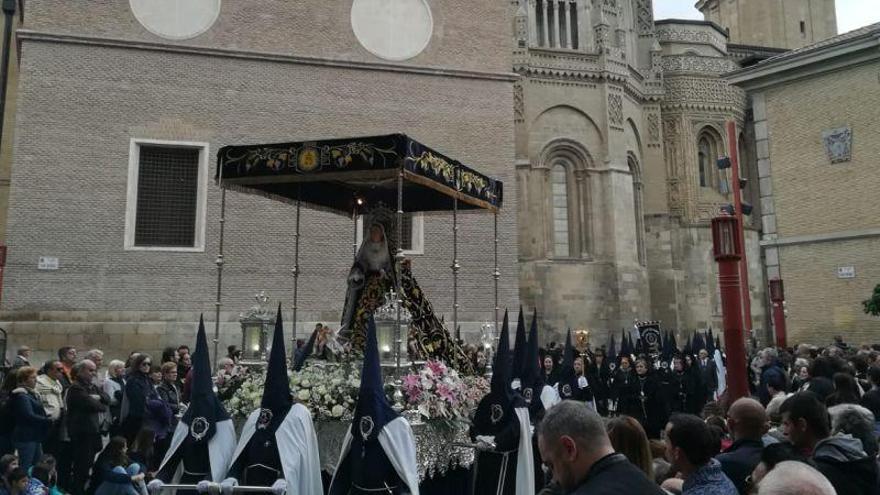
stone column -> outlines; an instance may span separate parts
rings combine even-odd
[[[552,20],[550,23],[552,31],[556,34],[553,37],[553,48],[561,48],[561,32],[560,28],[559,15],[559,4],[558,0],[550,0],[552,7]]]
[[[566,48],[571,49],[573,48],[573,36],[574,29],[572,29],[571,20],[571,6],[568,0],[563,0],[565,25],[566,39]]]
[[[528,8],[529,38],[528,46],[537,46],[541,43],[537,36],[537,21],[536,23],[537,11],[536,0],[528,0]]]
[[[587,172],[583,170],[579,170],[575,172],[578,201],[577,206],[579,221],[578,223],[579,229],[580,258],[590,258],[592,249],[590,245],[592,234],[590,212],[590,198],[587,180]]]
[[[548,0],[543,0],[542,3],[543,16],[542,20],[543,30],[541,44],[542,47],[549,47],[548,18],[549,11],[548,6]]]

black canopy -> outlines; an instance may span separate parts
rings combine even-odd
[[[396,209],[398,197],[397,177],[400,172],[403,177],[403,210],[407,212],[452,210],[452,198],[458,197],[460,209],[486,209],[495,212],[502,206],[503,182],[482,174],[402,134],[387,135],[357,138],[224,147],[219,150],[216,179],[221,187],[288,201],[298,200],[339,213],[350,215],[359,199],[365,202],[366,207],[380,203]]]

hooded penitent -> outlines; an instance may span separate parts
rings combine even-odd
[[[292,367],[294,371],[300,371],[304,365],[306,360],[312,354],[317,336],[319,332],[316,328],[311,335],[306,344],[302,349],[298,349],[295,353],[294,359]]]
[[[193,382],[189,407],[179,422],[172,438],[171,443],[156,477],[166,482],[174,479],[186,483],[193,483],[204,480],[220,481],[224,478],[231,461],[236,444],[233,423],[213,389],[208,347],[203,318],[200,319],[195,349],[192,358],[192,378]]]
[[[279,306],[260,408],[252,412],[244,426],[228,475],[248,486],[272,486],[279,478],[286,481],[288,493],[321,494],[322,490],[318,444],[310,413],[306,407],[293,401],[286,368],[286,358],[281,310]]]
[[[558,392],[561,399],[574,399],[577,382],[576,373],[574,369],[574,349],[572,345],[571,330],[567,330],[566,342],[563,357],[563,361],[560,367],[558,387]]]
[[[368,320],[362,378],[354,418],[343,442],[338,464],[330,488],[330,495],[362,494],[377,493],[381,490],[385,493],[418,495],[418,476],[415,443],[409,423],[392,409],[385,394],[380,366],[375,324],[372,315]]]
[[[526,356],[527,348],[525,324],[522,308],[520,307],[518,318],[513,352],[512,371],[510,378],[513,381],[515,390],[521,390],[521,382],[526,362]]]
[[[534,463],[528,413],[527,407],[520,396],[510,388],[510,356],[508,315],[505,311],[503,326],[499,338],[498,347],[494,358],[490,392],[478,404],[471,430],[472,440],[478,437],[492,437],[495,449],[491,451],[478,451],[476,476],[474,493],[489,493],[501,495],[521,495],[534,493]]]
[[[537,315],[535,310],[531,323],[527,347],[526,360],[523,373],[522,384],[522,395],[529,408],[531,422],[537,422],[542,418],[544,411],[559,401],[558,395],[553,387],[546,386],[543,374],[539,365]]]

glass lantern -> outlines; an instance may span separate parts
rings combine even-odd
[[[402,362],[408,365],[409,361],[407,347],[409,328],[412,318],[408,310],[399,302],[397,293],[392,289],[385,295],[385,304],[374,311],[374,318],[377,334],[377,340],[381,363],[385,366],[394,366],[399,368]],[[398,307],[400,314],[400,324],[398,328]]]
[[[255,295],[256,304],[247,311],[240,314],[239,319],[242,330],[241,353],[241,361],[247,363],[263,363],[267,360],[268,352],[268,335],[274,319],[274,315],[268,304],[269,298],[263,290]]]

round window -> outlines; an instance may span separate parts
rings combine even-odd
[[[409,59],[418,55],[426,48],[432,36],[433,22],[430,8],[425,0],[353,0],[351,12],[351,23],[354,34],[362,46],[371,53],[383,59],[398,61]]]
[[[135,17],[147,30],[156,35],[168,39],[179,40],[192,38],[207,31],[216,21],[220,12],[221,0],[129,0],[131,9]]]

